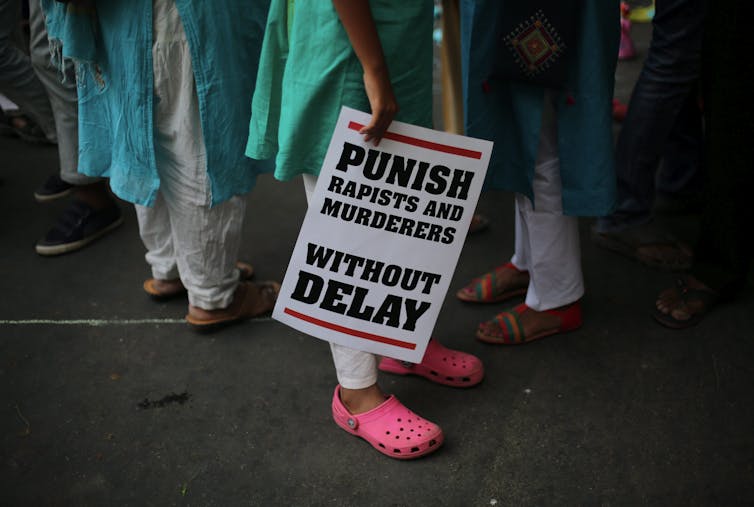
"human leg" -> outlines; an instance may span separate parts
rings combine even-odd
[[[702,24],[704,13],[704,0],[666,0],[658,3],[653,23],[653,36],[649,52],[641,74],[634,89],[624,124],[618,139],[616,151],[616,173],[618,181],[618,201],[616,209],[612,214],[599,220],[597,226],[598,233],[617,233],[627,228],[639,226],[650,221],[655,188],[655,175],[660,158],[679,115],[693,90],[699,77],[701,56]]]
[[[60,169],[60,176],[47,181],[43,186],[56,185],[65,188],[64,183],[72,185],[71,191],[75,200],[61,215],[56,223],[43,239],[37,243],[37,252],[44,255],[53,255],[74,251],[88,244],[119,226],[122,222],[120,210],[110,193],[105,180],[89,177],[78,173],[78,108],[75,74],[72,62],[67,62],[63,71],[66,79],[61,78],[60,72],[52,66],[44,16],[38,0],[29,0],[30,24],[30,42],[31,62],[38,79],[45,89],[51,106],[55,130],[57,134]],[[60,192],[52,194],[38,190],[35,194],[40,201],[49,200],[51,194],[60,196]]]
[[[476,336],[483,340],[496,343],[519,343],[580,326],[581,320],[579,301],[584,292],[577,217],[564,216],[562,204],[562,187],[557,147],[557,125],[551,94],[546,94],[534,179],[532,185],[535,202],[520,194],[516,194],[516,235],[515,252],[511,261],[517,268],[528,270],[529,278],[525,303],[512,311],[507,311],[497,315],[493,320],[481,324]]]
[[[695,249],[695,263],[689,275],[674,287],[661,292],[656,301],[655,318],[663,325],[675,328],[684,328],[697,323],[717,303],[734,298],[745,284],[754,254],[754,236],[750,232],[754,214],[750,201],[750,190],[754,184],[754,174],[751,169],[754,162],[754,148],[748,136],[754,128],[754,119],[743,105],[747,100],[754,82],[754,71],[748,66],[738,66],[737,62],[746,57],[748,22],[752,14],[750,4],[726,1],[719,4],[710,12],[707,22],[704,87],[706,138],[706,163],[708,170],[707,191],[708,199],[702,218],[700,234]]]
[[[514,254],[512,259],[473,279],[465,286],[456,292],[456,297],[462,301],[476,303],[498,303],[525,294],[529,283],[528,262],[528,241],[524,240],[526,232],[522,230],[525,226],[520,219],[520,215],[517,211],[515,219],[515,239]]]
[[[56,137],[53,116],[48,97],[42,84],[34,72],[29,57],[14,44],[13,36],[20,18],[21,2],[17,0],[0,0],[0,90],[23,109],[39,126],[44,132],[48,140],[54,141]]]
[[[186,320],[196,328],[208,330],[229,323],[263,314],[272,309],[279,287],[275,283],[252,284],[248,282],[239,283],[239,273],[236,262],[239,249],[246,202],[244,196],[236,196],[211,207],[211,191],[207,174],[205,146],[197,93],[193,73],[190,49],[174,1],[156,1],[154,5],[154,42],[152,50],[156,100],[155,131],[155,152],[159,177],[168,220],[161,219],[170,231],[172,254],[181,282],[188,292],[189,308]],[[155,241],[155,257],[163,246],[168,260],[163,267],[153,264],[153,274],[170,277],[174,273],[168,245],[167,232],[163,231]]]

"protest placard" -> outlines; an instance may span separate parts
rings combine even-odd
[[[274,318],[309,335],[353,348],[416,363],[421,361],[445,297],[477,203],[492,149],[491,142],[431,130],[394,121],[378,146],[364,142],[359,130],[370,121],[371,115],[344,107],[341,112],[283,282],[273,314]]]

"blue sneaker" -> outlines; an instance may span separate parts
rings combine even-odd
[[[123,223],[121,212],[118,206],[114,205],[101,210],[96,210],[84,202],[76,200],[63,213],[58,222],[47,234],[44,238],[36,243],[36,252],[41,255],[48,256],[58,255],[78,250],[99,238],[117,227]]]

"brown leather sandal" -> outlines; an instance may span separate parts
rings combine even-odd
[[[280,283],[270,281],[255,283],[247,281],[239,282],[233,301],[226,309],[210,310],[204,310],[190,305],[186,320],[194,330],[201,332],[213,331],[231,324],[270,314],[274,308],[280,289]]]

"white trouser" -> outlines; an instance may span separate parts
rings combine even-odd
[[[331,343],[331,351],[339,384],[346,389],[360,389],[368,387],[376,383],[378,374],[378,356],[374,354]],[[304,174],[303,179],[306,192],[307,202],[309,202],[316,185],[317,177],[310,175]]]
[[[529,271],[530,279],[525,302],[530,308],[539,311],[560,307],[578,300],[584,293],[577,217],[563,216],[562,197],[562,187],[557,147],[558,141],[556,115],[551,94],[546,93],[543,110],[542,123],[533,184],[534,207],[528,197],[516,193],[515,238],[515,249],[511,262],[519,269]]]
[[[232,301],[239,274],[235,266],[240,245],[246,201],[239,195],[213,207],[209,206],[211,198],[206,169],[205,146],[201,127],[199,107],[188,44],[174,0],[153,0],[153,62],[156,111],[155,120],[155,150],[161,189],[153,207],[136,206],[141,237],[147,249],[146,259],[152,269],[152,276],[159,279],[175,279],[178,275],[188,291],[190,304],[208,310],[228,307]]]

